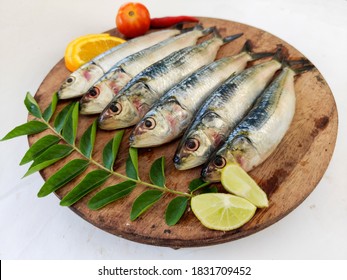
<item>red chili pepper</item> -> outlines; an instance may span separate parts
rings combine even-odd
[[[199,21],[197,18],[189,16],[175,16],[173,17],[168,17],[156,18],[152,18],[150,24],[151,28],[164,28],[169,27],[181,22],[197,22]]]

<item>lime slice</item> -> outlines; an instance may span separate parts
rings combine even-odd
[[[195,215],[205,227],[217,230],[227,231],[235,229],[243,225],[251,219],[255,213],[256,207],[251,203],[245,199],[230,194],[218,193],[208,193],[195,196],[191,199],[191,209]]]
[[[229,192],[242,197],[246,199],[252,203],[259,208],[268,207],[268,201],[266,193],[260,188],[257,184],[239,165],[235,164],[228,164],[223,168],[221,178],[221,182],[224,188]]]

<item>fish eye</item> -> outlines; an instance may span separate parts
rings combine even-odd
[[[120,103],[116,102],[117,103],[112,103],[109,108],[112,112],[116,114],[120,114],[122,110],[122,107]]]
[[[213,164],[216,165],[214,166],[218,168],[222,168],[226,165],[226,161],[224,157],[217,155],[219,156],[216,156],[213,162]]]
[[[100,94],[100,90],[96,87],[92,87],[88,92],[88,96],[91,97],[96,97]]]
[[[156,125],[156,123],[155,119],[154,119],[150,117],[146,119],[145,118],[144,125],[147,129],[153,129]]]
[[[71,76],[67,78],[66,83],[70,84],[74,82],[75,80],[75,78]]]
[[[200,144],[201,143],[197,140],[198,139],[191,138],[187,139],[187,140],[185,144],[186,148],[190,151],[195,151],[199,148]]]

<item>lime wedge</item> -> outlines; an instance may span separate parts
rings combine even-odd
[[[268,201],[266,193],[260,188],[257,184],[239,165],[235,164],[228,164],[223,168],[221,176],[221,182],[226,191],[246,199],[252,203],[259,208],[268,207]]]
[[[218,193],[208,193],[195,196],[191,199],[191,209],[195,215],[205,227],[217,230],[227,231],[235,229],[243,225],[247,222],[254,216],[256,209],[254,205],[245,199],[230,194]]]

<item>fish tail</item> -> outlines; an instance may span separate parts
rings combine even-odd
[[[235,35],[228,36],[224,38],[223,39],[223,44],[225,44],[235,40],[236,39],[242,36],[243,34],[244,33],[239,33],[237,34],[233,34]],[[220,37],[220,34],[219,35]]]
[[[288,59],[289,55],[289,53],[288,49],[281,44],[279,44],[278,46],[277,44],[277,49],[275,54],[273,58],[274,59],[278,61],[282,64],[282,69],[286,67],[290,67],[296,74],[297,75],[308,71],[316,67],[308,60],[306,58],[302,58],[297,60],[290,60]],[[296,66],[300,65],[299,66],[299,67]]]
[[[284,68],[283,66],[286,66],[292,69],[295,73],[295,75],[299,75],[305,72],[307,72],[315,68],[315,67],[309,60],[305,59],[300,59],[302,60],[296,60],[286,61],[284,62],[282,68]]]
[[[204,36],[208,35],[212,33],[218,32],[216,26],[211,26],[213,27],[209,27],[203,30],[202,32]]]
[[[180,22],[176,24],[171,27],[173,29],[181,30],[181,32],[185,30],[184,27],[183,29],[184,23],[182,22]]]
[[[295,60],[291,60],[287,61],[287,63],[289,66],[304,65],[310,65],[308,64],[312,65],[312,64],[309,60],[305,58],[300,58],[302,59]]]
[[[251,42],[248,38],[243,46],[241,52],[243,52],[252,53],[252,51],[253,47]]]
[[[196,24],[195,26],[191,27],[183,28],[181,29],[181,33],[185,33],[195,30],[202,30],[204,29],[202,25],[200,24]]]
[[[242,52],[246,52],[251,55],[253,61],[254,60],[260,59],[262,58],[274,56],[275,53],[271,52],[264,52],[256,53],[252,51],[253,47],[251,41],[247,39],[241,51]]]
[[[277,60],[279,62],[283,65],[287,59],[288,55],[288,51],[282,44],[278,44],[275,52],[273,58],[273,60]]]
[[[282,62],[282,68],[287,67],[291,68],[295,73],[296,75],[300,75],[300,74],[311,70],[316,67],[306,58],[300,58],[302,59],[292,60],[288,60],[284,59]]]
[[[244,33],[239,33],[234,35],[228,36],[224,38],[222,36],[219,31],[216,27],[214,27],[213,32],[214,37],[222,39],[223,43],[224,44],[228,43],[242,36],[243,34]]]
[[[312,64],[308,65],[306,65],[300,68],[293,69],[296,75],[299,75],[305,72],[307,72],[315,68],[316,67]]]

